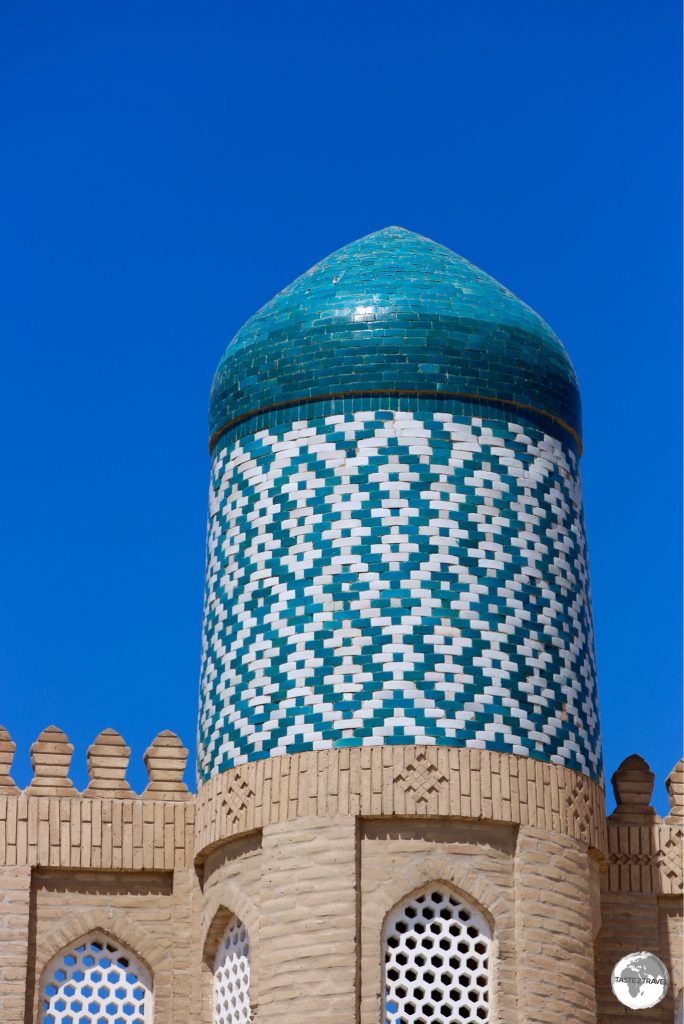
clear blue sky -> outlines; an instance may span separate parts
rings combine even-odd
[[[564,341],[581,380],[585,423],[584,474],[607,776],[631,752],[643,754],[657,774],[656,807],[665,810],[664,777],[681,753],[680,604],[679,5],[674,1],[588,0],[295,3],[26,2],[5,4],[0,25],[1,182],[2,462],[0,624],[0,717],[18,744],[14,775],[22,786],[30,779],[28,748],[42,726],[58,723],[75,743],[73,779],[84,786],[86,747],[105,725],[119,729],[134,750],[129,777],[136,788],[145,784],[141,755],[157,730],[172,728],[194,750],[199,661],[208,460],[206,427],[209,384],[226,342],[253,311],[310,265],[353,238],[396,223],[443,242],[492,274],[543,315]]]

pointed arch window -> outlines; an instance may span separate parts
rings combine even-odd
[[[245,926],[236,916],[229,923],[217,950],[214,962],[214,1001],[213,1024],[250,1024],[252,1018],[249,997],[250,973],[250,951],[248,934]]]
[[[40,993],[39,1024],[76,1024],[152,1024],[152,981],[149,971],[137,958],[114,939],[101,933],[93,933],[64,950],[51,960],[44,970]]]
[[[457,1024],[485,1024],[489,1021],[491,929],[483,916],[463,903],[445,887],[434,885],[401,903],[390,915],[383,930],[384,982],[383,1024],[433,1024],[453,1021]]]

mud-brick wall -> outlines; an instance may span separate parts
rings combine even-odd
[[[8,773],[15,744],[0,730],[0,1019],[3,1024],[20,1024],[39,1019],[41,979],[50,960],[96,930],[120,942],[143,962],[153,977],[155,1024],[178,1024],[192,1020],[198,998],[199,968],[197,954],[201,914],[198,879],[193,864],[195,802],[182,781],[187,752],[171,733],[162,733],[144,755],[150,780],[142,796],[134,794],[124,779],[130,752],[117,732],[105,729],[88,751],[89,786],[81,795],[68,777],[73,748],[60,730],[51,727],[43,731],[31,749],[34,776],[26,791],[20,792]]]
[[[684,834],[684,773],[682,760],[676,765],[666,782],[670,799],[670,813],[661,821],[650,804],[655,777],[641,757],[633,755],[624,761],[612,778],[618,807],[608,820],[608,865],[601,879],[601,902],[602,922],[596,977],[599,1024],[626,1024],[634,1020],[636,1012],[623,1007],[612,993],[610,981],[613,967],[625,955],[644,949],[654,953],[666,964],[671,976],[670,991],[657,1007],[637,1011],[639,1020],[647,1024],[673,1024],[676,1001],[681,1000],[684,983],[682,964],[684,953],[684,919],[682,911],[683,876],[682,861]]]

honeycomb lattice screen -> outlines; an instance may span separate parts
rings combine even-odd
[[[432,887],[399,906],[390,916],[384,930],[384,952],[385,966],[383,1023],[388,1024],[436,1024],[449,1021],[458,1024],[485,1024],[489,1021],[490,957],[491,934],[488,924],[480,914],[463,904],[445,888]]]
[[[239,919],[233,918],[226,931],[217,951],[214,966],[214,1009],[213,1024],[250,1024],[251,1016],[249,997],[250,972],[249,953],[249,941],[246,928]]]
[[[149,973],[137,959],[114,940],[106,936],[95,934],[79,942],[52,960],[46,968],[41,989],[39,1024],[152,1024],[152,985]]]

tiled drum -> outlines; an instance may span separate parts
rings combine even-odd
[[[198,759],[201,780],[250,760],[330,747],[402,744],[452,745],[518,754],[602,776],[588,571],[579,474],[580,435],[579,396],[573,370],[558,339],[536,315],[485,274],[439,245],[395,227],[348,246],[305,274],[249,321],[228,347],[213,386],[211,419],[213,455],[208,538]]]

